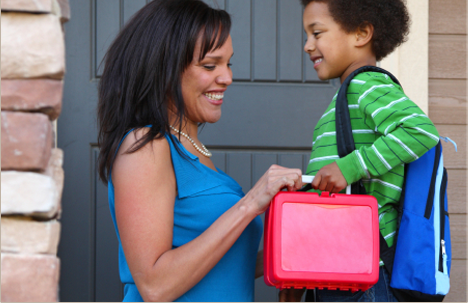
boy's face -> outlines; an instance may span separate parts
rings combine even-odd
[[[335,22],[328,9],[328,4],[321,2],[311,2],[305,8],[303,16],[303,21],[304,29],[308,37],[304,49],[309,55],[314,64],[314,68],[317,72],[318,76],[321,80],[331,79],[343,76],[348,69],[352,68],[353,62],[352,58],[353,52],[353,41],[355,41],[355,33],[346,33],[339,24]]]

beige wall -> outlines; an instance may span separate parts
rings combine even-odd
[[[425,113],[428,113],[428,31],[429,5],[427,0],[408,0],[407,5],[411,18],[411,24],[410,31],[407,42],[403,44],[392,53],[380,62],[381,67],[389,71],[397,77],[402,85],[405,92]]]

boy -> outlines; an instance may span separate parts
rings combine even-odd
[[[367,193],[376,197],[379,205],[379,222],[380,230],[390,248],[393,244],[397,224],[397,207],[404,179],[404,163],[408,163],[416,159],[438,143],[439,137],[437,130],[428,117],[404,93],[401,87],[393,82],[388,76],[375,72],[365,72],[357,75],[350,84],[347,93],[351,121],[356,150],[343,158],[339,158],[336,144],[335,121],[335,110],[336,94],[314,130],[311,158],[306,173],[315,176],[312,186],[315,190],[334,192],[339,192],[348,185],[361,180]],[[342,83],[354,70],[367,65],[374,65],[405,41],[409,26],[409,16],[403,0],[301,0],[304,6],[303,23],[308,37],[304,49],[309,54],[319,78],[325,80],[339,77]],[[316,292],[316,301],[396,301],[390,288],[388,274],[381,261],[379,281],[375,286],[365,292],[321,290]],[[281,291],[279,300],[288,300],[295,299],[291,291]],[[306,300],[311,298],[312,292],[307,292]]]

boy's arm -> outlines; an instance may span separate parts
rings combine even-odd
[[[354,183],[362,178],[369,178],[382,175],[399,165],[414,161],[438,143],[439,135],[433,123],[416,104],[406,96],[398,85],[383,86],[390,83],[384,77],[368,79],[361,87],[358,102],[365,124],[375,131],[378,137],[371,146],[362,146],[348,156],[338,159],[336,162],[348,184]]]

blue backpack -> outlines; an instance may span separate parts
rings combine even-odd
[[[405,165],[405,179],[399,207],[398,227],[395,244],[389,248],[384,238],[380,234],[380,256],[391,277],[390,285],[398,301],[442,301],[450,288],[451,245],[449,223],[447,197],[447,172],[443,165],[442,146],[439,140],[437,145],[431,149],[418,159]],[[356,70],[344,80],[339,92],[336,103],[336,132],[339,156],[343,157],[355,150],[346,95],[349,84],[356,75],[362,72],[370,71],[386,73],[395,83],[399,84],[398,80],[386,70],[373,66],[365,66]],[[352,185],[352,193],[359,194],[365,194],[365,188],[360,181]]]

